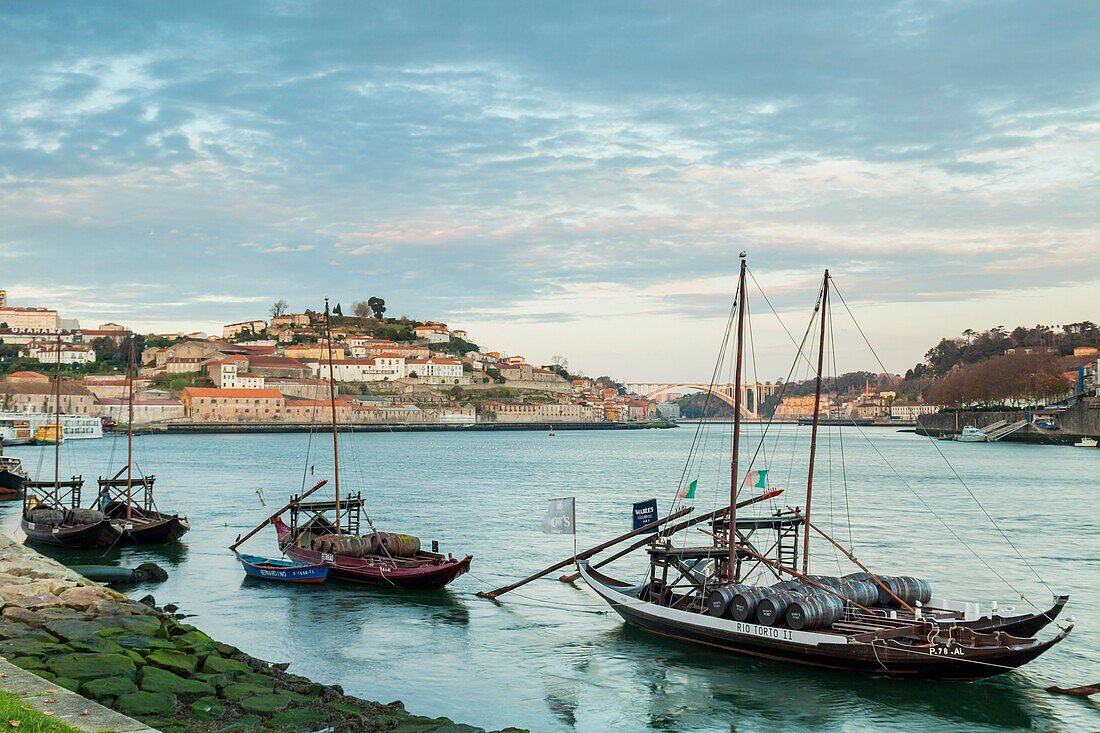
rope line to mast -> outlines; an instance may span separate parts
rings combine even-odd
[[[969,544],[953,529],[947,523],[920,495],[905,479],[875,445],[870,439],[860,425],[852,419],[852,424],[872,449],[902,483],[906,487],[909,492],[913,494],[925,509],[940,522],[957,541],[963,546],[984,566],[1024,601],[1030,604],[1034,608],[1039,609],[1039,607],[994,568]],[[833,280],[833,290],[841,300],[856,326],[859,330],[865,341],[870,345],[851,312],[851,311],[843,297],[836,288],[835,280]],[[765,294],[762,293],[763,296],[785,332],[790,340],[794,343],[794,339]],[[796,365],[800,358],[809,364],[809,360],[804,353],[805,335],[802,344],[798,344],[798,349],[795,360]],[[807,328],[807,336],[816,318],[817,307],[820,308],[820,294],[818,304],[815,308],[814,318],[811,319],[811,323]],[[759,283],[753,278],[759,289]],[[1013,545],[1013,549],[1019,554],[1019,552]],[[836,394],[831,388],[829,392]],[[1049,589],[1045,582],[1042,584]],[[876,360],[878,359],[877,354],[875,354]],[[792,373],[794,368],[792,364]],[[1035,572],[1033,568],[1031,572]]]
[[[935,439],[930,435],[926,434],[926,436],[949,469],[970,497],[995,528],[1002,538],[1012,549],[1029,570],[1050,593],[1054,596],[1054,591],[1002,529],[1000,525],[984,506],[973,492],[954,466],[936,443]],[[841,293],[837,290],[837,294],[864,341],[874,356],[881,368],[886,371],[877,353],[867,338]]]

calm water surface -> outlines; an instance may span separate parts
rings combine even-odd
[[[967,484],[1051,588],[1072,595],[1067,613],[1079,619],[1069,639],[1023,670],[979,683],[902,682],[845,675],[730,656],[661,641],[627,628],[588,590],[546,578],[493,604],[472,595],[523,576],[572,553],[571,538],[542,535],[537,529],[548,498],[577,495],[579,542],[583,548],[626,530],[631,502],[656,496],[666,512],[694,435],[693,427],[665,431],[520,433],[358,434],[344,437],[345,485],[369,495],[369,508],[378,526],[440,540],[443,551],[476,555],[472,571],[443,592],[413,595],[334,582],[312,590],[246,580],[227,545],[266,516],[256,491],[262,486],[271,509],[302,487],[304,467],[315,463],[317,478],[329,475],[323,437],[315,437],[307,460],[307,435],[148,436],[137,439],[140,464],[158,477],[159,504],[189,514],[193,528],[182,547],[66,555],[64,561],[133,564],[151,558],[170,570],[168,582],[131,591],[180,605],[198,627],[267,660],[292,662],[290,670],[374,700],[402,700],[411,711],[494,728],[516,725],[536,731],[867,731],[887,729],[918,731],[1099,730],[1100,703],[1048,695],[1042,688],[1053,683],[1070,686],[1100,681],[1100,522],[1097,499],[1100,451],[1060,447],[939,443],[887,429],[828,433],[821,444],[814,504],[817,520],[846,540],[850,528],[858,556],[881,572],[919,575],[931,581],[937,594],[1027,606],[944,527],[943,520],[1014,587],[1045,608],[1051,596],[973,503],[937,450],[945,453]],[[807,430],[785,425],[765,444],[773,484],[790,489],[781,501],[803,503]],[[61,470],[93,479],[124,460],[125,440],[108,439],[65,444]],[[697,504],[702,511],[715,505],[723,479],[716,435],[707,446],[714,460],[702,466]],[[7,449],[44,475],[52,471],[52,450],[24,447]],[[814,571],[835,572],[839,566],[832,550],[817,546]],[[267,529],[244,548],[259,553],[275,553],[274,531]],[[18,532],[18,504],[0,507],[5,531]],[[613,566],[620,577],[639,577],[636,561]],[[905,482],[936,512],[930,515]]]

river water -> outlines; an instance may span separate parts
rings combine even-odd
[[[983,731],[1100,730],[1100,703],[1051,695],[1042,688],[1100,682],[1100,521],[1097,503],[1100,451],[1048,446],[943,443],[888,429],[827,429],[820,443],[813,510],[818,522],[855,547],[858,557],[881,573],[918,575],[931,581],[936,594],[1025,607],[1017,592],[1046,608],[1052,589],[1072,595],[1066,614],[1080,619],[1069,639],[1020,671],[977,683],[907,682],[847,675],[731,656],[656,639],[624,626],[587,588],[565,585],[551,576],[491,603],[473,593],[507,583],[572,554],[571,537],[543,535],[537,530],[549,498],[577,496],[578,543],[584,548],[628,529],[631,503],[655,496],[666,513],[695,436],[694,426],[672,430],[578,432],[377,433],[342,436],[345,488],[363,490],[377,526],[440,541],[442,551],[476,556],[471,572],[440,593],[404,593],[333,582],[309,589],[246,580],[227,546],[293,493],[331,472],[324,435],[146,435],[135,440],[142,469],[157,475],[159,506],[189,514],[193,528],[179,547],[61,555],[66,562],[135,564],[152,559],[170,571],[169,581],[128,592],[178,604],[200,628],[261,658],[290,662],[292,671],[380,702],[400,699],[414,712],[495,728],[513,725],[537,731]],[[781,502],[802,504],[805,490],[807,428],[773,427],[755,466],[770,468],[770,485],[788,489]],[[63,445],[62,472],[93,479],[124,462],[125,440],[108,438]],[[708,454],[688,475],[699,475],[698,511],[715,507],[729,478],[723,477],[722,426],[706,437]],[[7,448],[31,469],[52,477],[52,448]],[[852,572],[820,543],[813,546],[814,573]],[[274,532],[267,528],[243,549],[275,555]],[[18,502],[0,507],[4,530],[18,534]],[[641,565],[635,560],[611,566],[619,577],[638,578]],[[745,462],[757,449],[752,426],[742,447]],[[999,531],[974,502],[953,470],[997,522]],[[1002,531],[1034,568],[1027,568]]]

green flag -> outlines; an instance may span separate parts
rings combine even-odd
[[[677,495],[677,499],[694,499],[697,486],[697,480],[693,480],[688,484],[681,488]]]

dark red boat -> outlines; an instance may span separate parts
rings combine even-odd
[[[296,535],[280,517],[273,521],[278,536],[279,544],[286,556],[303,563],[328,563],[331,576],[351,581],[412,590],[436,590],[442,588],[469,570],[472,559],[470,555],[457,559],[433,552],[419,551],[408,557],[393,556],[389,557],[382,554],[369,554],[357,557],[318,551],[309,547],[313,540],[327,535],[316,536],[307,530]]]

